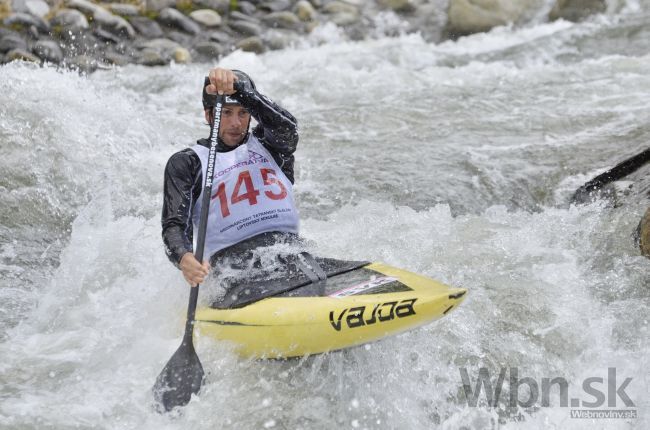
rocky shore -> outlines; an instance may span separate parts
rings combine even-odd
[[[121,66],[132,63],[150,66],[166,65],[170,63],[211,62],[236,49],[258,53],[283,48],[300,42],[316,28],[330,23],[339,27],[350,40],[360,40],[380,35],[419,32],[428,40],[437,41],[483,31],[505,24],[524,25],[542,14],[547,20],[560,19],[581,20],[591,14],[605,11],[605,0],[557,0],[551,10],[545,0],[525,0],[514,2],[499,0],[198,0],[132,0],[110,3],[93,2],[89,0],[0,0],[0,64],[18,60],[57,64],[89,73],[99,67]]]

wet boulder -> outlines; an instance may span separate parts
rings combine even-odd
[[[294,13],[286,11],[279,12],[275,12],[265,15],[261,20],[267,25],[274,28],[292,29],[294,30],[299,28],[301,21]]]
[[[146,0],[144,3],[146,12],[152,12],[156,13],[160,12],[165,9],[172,7],[176,5],[176,0]]]
[[[263,53],[265,50],[264,44],[261,38],[257,36],[253,36],[241,40],[236,43],[235,47],[244,51],[249,52],[253,52],[259,54]]]
[[[130,23],[135,30],[141,35],[146,38],[151,39],[160,38],[164,35],[162,30],[160,26],[157,22],[150,19],[146,17],[135,17],[130,19]]]
[[[222,18],[216,11],[208,9],[201,9],[191,12],[189,16],[193,19],[193,20],[206,27],[216,27],[220,26],[222,22]]]
[[[181,64],[187,64],[191,62],[192,58],[189,51],[186,48],[182,47],[177,47],[172,54],[172,58],[176,63]]]
[[[230,0],[197,0],[193,2],[197,7],[202,8],[215,10],[217,12],[221,15],[224,16],[229,12],[230,8]]]
[[[379,4],[387,8],[399,13],[413,13],[416,9],[416,3],[412,0],[379,0]]]
[[[50,8],[48,4],[42,0],[29,0],[25,2],[26,11],[32,15],[43,19],[50,12]]]
[[[325,5],[321,10],[323,13],[328,15],[330,21],[339,26],[348,26],[356,24],[360,19],[360,13],[359,8],[351,4],[336,0]]]
[[[103,9],[98,5],[87,0],[68,0],[67,3],[68,8],[75,9],[83,13],[89,17],[93,16],[95,12],[99,9]]]
[[[257,8],[253,3],[246,1],[239,1],[237,4],[238,10],[247,15],[252,15],[256,12]]]
[[[9,16],[3,20],[3,25],[10,27],[16,26],[27,27],[35,27],[41,32],[45,33],[50,31],[50,25],[45,21],[42,18],[31,15],[27,13],[14,13]]]
[[[228,25],[236,34],[246,36],[259,36],[262,32],[261,26],[253,22],[240,20],[230,21]]]
[[[122,16],[133,17],[138,16],[141,10],[136,6],[131,4],[121,3],[112,3],[108,5],[108,8],[113,14]]]
[[[291,7],[292,3],[290,0],[272,0],[263,3],[259,5],[259,9],[263,11],[270,12],[278,12],[287,10]]]
[[[63,58],[63,53],[58,43],[51,40],[39,40],[34,44],[32,48],[32,52],[40,58],[45,61],[57,64],[61,62]]]
[[[191,57],[188,51],[175,41],[163,38],[158,38],[141,42],[136,47],[140,50],[133,55],[137,63],[150,66],[168,64],[172,61],[179,63],[186,63],[191,61]]]
[[[524,22],[543,6],[543,0],[522,0],[518,1],[500,0],[450,0],[447,13],[448,19],[446,31],[450,38],[487,31],[495,27],[512,23],[517,24]]]
[[[54,27],[59,27],[61,32],[71,32],[75,33],[88,28],[89,26],[88,22],[84,14],[77,10],[73,9],[60,9],[50,21],[50,24]]]
[[[161,11],[159,18],[160,21],[169,27],[178,29],[192,35],[198,35],[201,31],[201,27],[194,21],[176,9],[172,8],[166,8]]]
[[[549,19],[552,20],[563,19],[575,22],[583,20],[593,14],[602,13],[606,11],[607,5],[605,0],[556,0],[554,5],[549,14]]]
[[[226,32],[217,30],[218,31],[213,31],[209,33],[208,34],[208,39],[211,41],[216,42],[223,45],[228,44],[231,42],[232,37],[227,33]]]
[[[294,11],[300,20],[306,22],[313,21],[316,16],[316,10],[310,2],[306,0],[299,0],[294,7]]]
[[[19,34],[15,33],[9,33],[0,37],[0,53],[6,53],[14,49],[27,50],[27,43]]]
[[[96,24],[105,29],[113,33],[131,38],[135,37],[135,29],[123,18],[113,14],[102,8],[99,8],[95,10],[93,17]]]
[[[27,51],[22,49],[13,49],[7,53],[4,59],[8,62],[17,60],[38,63],[40,63],[40,59],[34,55]]]
[[[222,55],[223,55],[224,51],[223,47],[219,44],[215,42],[207,41],[197,43],[193,46],[193,50],[200,56],[210,59],[216,59]]]

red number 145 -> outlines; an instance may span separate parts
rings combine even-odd
[[[252,180],[250,171],[244,170],[239,175],[230,199],[230,204],[235,204],[244,201],[248,201],[251,206],[257,204],[257,199],[261,192],[255,188]],[[279,200],[284,199],[287,195],[287,191],[284,185],[277,178],[276,173],[273,169],[265,168],[261,168],[260,172],[265,186],[277,186],[280,192],[274,192],[270,189],[264,191],[265,196],[273,200]],[[212,199],[218,198],[220,203],[221,213],[224,218],[228,217],[230,213],[225,187],[225,182],[220,182],[216,192],[212,197]]]

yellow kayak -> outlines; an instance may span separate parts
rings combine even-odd
[[[196,309],[195,327],[200,335],[234,343],[236,351],[242,356],[261,358],[288,358],[339,350],[373,341],[409,330],[433,321],[447,314],[464,300],[466,289],[453,288],[423,276],[380,263],[365,263],[349,270],[318,278],[314,275],[302,285],[236,308],[220,309],[209,307]]]

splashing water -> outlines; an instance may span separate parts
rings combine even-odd
[[[3,154],[0,188],[0,428],[52,428],[362,428],[536,428],[648,427],[650,266],[635,250],[630,236],[645,207],[641,201],[613,209],[602,202],[576,208],[565,204],[572,191],[590,177],[648,145],[650,58],[647,53],[646,14],[605,16],[580,24],[559,22],[518,29],[506,28],[436,45],[415,36],[299,47],[258,56],[235,51],[221,63],[248,71],[260,89],[290,110],[300,121],[301,140],[297,156],[296,192],[302,219],[302,235],[315,245],[315,254],[337,258],[382,261],[470,290],[467,301],[450,316],[421,329],[363,347],[298,360],[250,361],[237,358],[229,345],[197,338],[197,349],[209,378],[201,393],[174,419],[154,413],[149,390],[156,376],[180,341],[188,292],[183,278],[163,255],[159,220],[163,169],[168,156],[209,133],[203,122],[198,88],[208,67],[198,65],[151,69],[132,66],[82,77],[76,74],[12,63],[0,69],[0,148]],[[608,368],[615,368],[620,381],[631,376],[626,392],[639,415],[635,420],[574,420],[552,390],[550,407],[509,406],[507,398],[513,387],[506,381],[498,407],[469,407],[460,373],[464,368],[474,381],[483,366],[497,376],[501,368],[517,368],[520,375],[536,379],[562,377],[571,383],[571,395],[580,394],[582,380],[592,377],[608,378]]]

